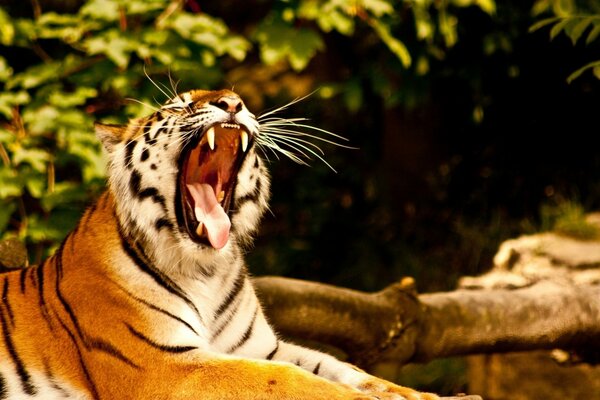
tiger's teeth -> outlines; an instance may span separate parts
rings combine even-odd
[[[222,191],[218,194],[217,199],[218,203],[221,203],[223,200],[225,196],[225,193],[226,192]]]
[[[211,150],[214,150],[215,146],[215,132],[214,127],[211,127],[206,133],[209,146]]]
[[[241,131],[241,132],[240,136],[241,140],[242,151],[244,152],[247,150],[248,144],[248,135],[245,131]]]
[[[198,236],[202,236],[203,234],[204,226],[203,228],[203,224],[204,223],[200,222],[197,227],[196,229],[196,233]]]

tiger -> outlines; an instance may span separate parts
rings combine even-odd
[[[257,148],[267,140],[257,117],[251,113],[237,93],[227,90],[193,90],[175,95],[147,117],[132,119],[125,125],[95,123],[95,131],[107,154],[107,189],[85,211],[73,231],[68,234],[55,253],[39,265],[0,274],[0,331],[0,399],[334,399],[388,399],[435,400],[439,396],[402,387],[371,375],[328,354],[291,343],[279,337],[266,319],[248,274],[244,255],[268,206],[270,179],[265,162]]]

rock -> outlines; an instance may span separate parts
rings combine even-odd
[[[0,272],[24,267],[28,265],[27,249],[22,242],[16,239],[9,239],[0,241]]]
[[[551,400],[597,398],[593,393],[600,394],[600,367],[582,363],[566,366],[581,361],[589,362],[593,359],[587,356],[591,349],[583,349],[571,351],[558,350],[469,356],[467,360],[469,372],[469,391],[481,394],[484,399],[507,400],[524,399],[540,399]],[[464,289],[513,289],[525,287],[543,281],[563,282],[579,285],[600,285],[600,239],[583,240],[549,232],[523,236],[503,242],[493,260],[493,266],[489,272],[477,277],[462,277],[458,285]],[[586,222],[600,227],[600,213],[587,215]]]
[[[516,239],[508,240],[501,244],[497,253],[494,258],[492,270],[478,277],[463,277],[459,282],[459,287],[471,289],[494,288],[518,288],[530,285],[542,280],[549,280],[580,284],[600,284],[600,240],[582,240],[550,232],[522,236]],[[586,219],[588,223],[600,226],[600,213],[589,214]]]

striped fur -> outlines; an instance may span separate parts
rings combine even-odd
[[[269,175],[251,140],[238,171],[229,212],[231,230],[226,244],[220,250],[192,238],[182,224],[180,175],[185,147],[201,139],[211,125],[224,122],[237,123],[255,138],[261,134],[258,123],[232,91],[192,91],[177,96],[149,117],[131,121],[126,127],[99,125],[96,132],[109,152],[109,188],[85,213],[76,227],[66,238],[56,253],[41,265],[0,275],[0,332],[0,399],[190,399],[367,399],[434,399],[433,395],[419,393],[375,378],[326,354],[288,343],[278,338],[266,320],[246,271],[242,246],[248,244],[268,203]]]

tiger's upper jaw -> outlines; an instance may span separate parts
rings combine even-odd
[[[236,242],[245,242],[254,230],[265,208],[268,194],[268,175],[254,149],[254,143],[258,133],[258,124],[253,114],[248,111],[237,94],[228,90],[216,91],[201,91],[197,90],[181,94],[170,100],[150,117],[134,120],[124,127],[97,125],[97,134],[109,152],[110,161],[109,174],[110,186],[115,195],[121,225],[143,231],[145,237],[157,237],[166,231],[187,249],[219,250],[225,247],[235,235]]]

